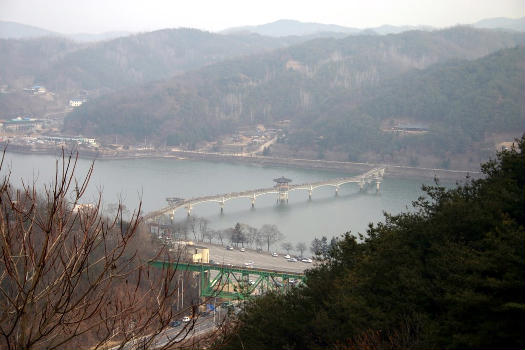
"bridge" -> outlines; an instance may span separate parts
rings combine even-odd
[[[270,291],[284,292],[292,287],[305,282],[305,274],[266,269],[242,267],[227,265],[200,263],[188,263],[156,261],[151,261],[150,265],[159,268],[165,268],[170,267],[175,269],[180,272],[193,272],[199,274],[199,295],[202,297],[217,297],[235,300],[244,300],[264,293]]]
[[[225,202],[239,198],[248,198],[251,202],[251,206],[254,207],[256,198],[263,195],[272,194],[277,194],[277,201],[281,203],[288,203],[288,195],[290,191],[294,191],[301,190],[308,191],[309,199],[311,199],[313,190],[323,187],[334,187],[337,196],[340,186],[350,183],[357,183],[362,191],[369,183],[375,182],[377,191],[379,191],[384,174],[385,168],[374,168],[360,175],[349,177],[337,178],[329,180],[295,185],[290,185],[291,180],[283,177],[273,180],[278,183],[273,187],[222,194],[185,199],[179,198],[167,198],[168,206],[158,210],[149,213],[144,216],[144,220],[151,220],[166,214],[173,218],[174,214],[178,209],[185,208],[189,217],[193,207],[198,204],[208,202],[218,202],[221,212],[223,212]]]

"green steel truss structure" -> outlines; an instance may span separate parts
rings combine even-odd
[[[155,267],[162,268],[170,267],[176,269],[181,272],[192,272],[199,275],[199,292],[201,297],[216,297],[235,300],[242,300],[260,295],[266,292],[271,291],[284,292],[292,287],[305,282],[305,274],[271,270],[265,269],[201,263],[187,263],[175,262],[151,261],[150,264]]]

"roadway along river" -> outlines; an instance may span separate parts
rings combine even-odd
[[[232,227],[237,221],[257,227],[267,223],[276,224],[290,242],[305,242],[308,246],[312,239],[324,235],[330,237],[339,235],[347,231],[364,233],[369,223],[383,220],[383,212],[396,213],[406,210],[421,193],[421,184],[427,180],[389,178],[387,172],[378,195],[373,187],[365,193],[360,193],[357,184],[348,184],[341,187],[336,198],[332,187],[314,190],[311,202],[306,191],[292,191],[287,205],[276,205],[276,195],[258,196],[254,209],[250,208],[250,199],[243,198],[225,202],[224,215],[220,215],[219,205],[215,203],[206,203],[194,206],[191,214],[207,218],[212,228]],[[186,160],[160,159],[128,159],[124,160],[96,160],[94,172],[85,201],[95,201],[98,190],[102,190],[105,204],[116,203],[120,197],[129,209],[136,208],[141,197],[144,213],[166,206],[165,197],[177,197],[186,198],[274,186],[273,179],[282,176],[292,179],[294,183],[310,182],[345,176],[350,174],[332,171],[307,170],[282,167],[265,167],[249,165]],[[38,184],[49,183],[54,176],[56,157],[47,155],[28,155],[7,153],[2,175],[10,168],[13,183],[20,184],[20,178],[28,183],[34,178]],[[80,159],[77,175],[85,173],[91,161]],[[176,218],[185,218],[186,210],[178,210]]]

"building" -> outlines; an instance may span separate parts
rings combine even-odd
[[[24,92],[34,94],[43,94],[47,91],[45,87],[37,85],[35,85],[29,88],[24,88]]]
[[[61,144],[76,143],[80,145],[85,145],[96,146],[96,139],[93,138],[79,137],[53,136],[43,136],[39,139],[45,142],[50,143]]]
[[[279,192],[278,202],[283,203],[288,202],[288,198],[289,184],[292,180],[284,177],[284,176],[279,177],[281,178],[277,178],[273,180],[277,184],[274,186]]]
[[[13,132],[31,132],[42,129],[43,124],[42,120],[35,119],[27,117],[18,117],[2,122],[2,127],[4,131]]]
[[[87,214],[92,213],[93,213],[96,208],[94,204],[90,203],[88,203],[82,204],[78,203],[74,205],[73,209],[73,213],[77,213],[79,212]]]
[[[192,245],[186,245],[186,250],[188,257],[189,258],[190,258],[193,263],[209,263],[209,248],[204,246]]]
[[[183,261],[189,261],[195,263],[210,263],[209,252],[209,248],[204,246],[195,245],[193,241],[178,241],[173,243],[175,248],[170,249],[171,252],[175,252],[178,254],[182,253],[180,256]]]
[[[418,124],[398,124],[390,129],[394,132],[407,133],[425,133],[429,131],[428,127]]]
[[[73,99],[69,100],[69,106],[74,107],[78,107],[80,106],[88,100],[84,99],[76,98],[77,99]]]

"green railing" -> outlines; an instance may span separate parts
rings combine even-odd
[[[286,272],[267,269],[254,268],[201,263],[188,263],[156,261],[150,261],[151,265],[158,268],[173,268],[180,272],[193,272],[199,274],[199,294],[203,297],[217,297],[236,300],[242,300],[260,295],[270,291],[284,292],[294,286],[305,282],[305,275],[300,273]]]

